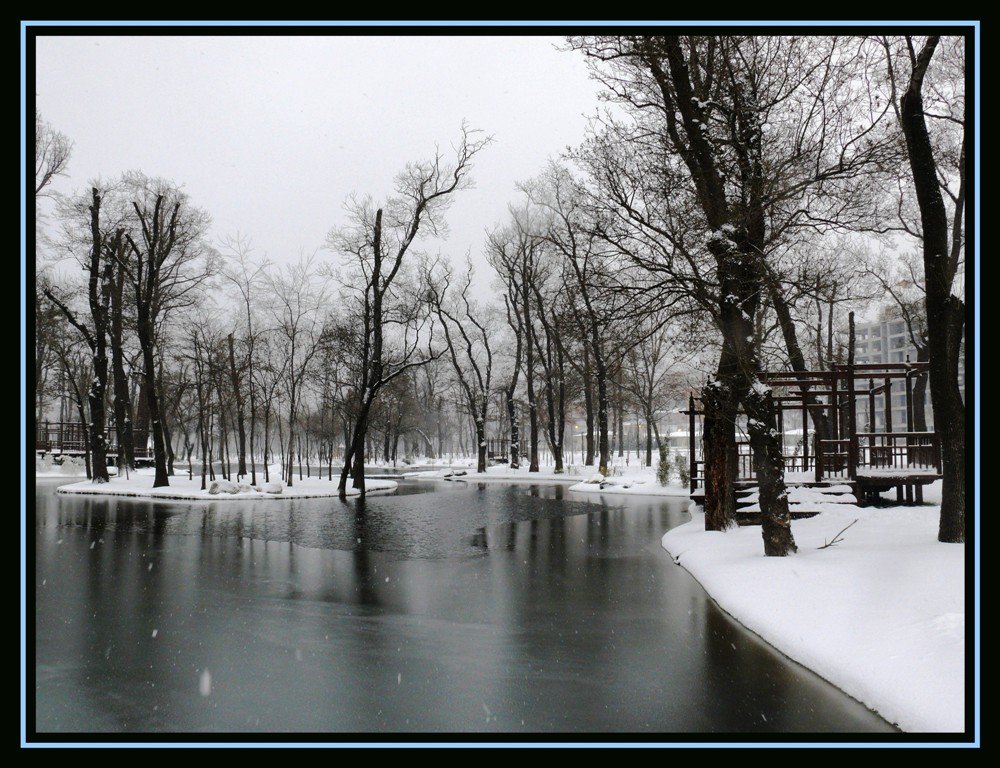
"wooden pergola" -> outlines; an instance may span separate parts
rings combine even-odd
[[[773,389],[778,429],[782,436],[785,472],[811,473],[811,478],[786,476],[791,484],[847,483],[854,486],[858,496],[872,498],[883,491],[896,488],[899,502],[921,503],[923,486],[941,477],[940,447],[935,431],[914,431],[913,377],[928,370],[928,362],[907,363],[837,364],[830,371],[785,371],[764,373],[761,379]],[[704,412],[692,392],[686,413],[689,417],[690,483],[692,495],[704,484],[703,463],[696,458],[696,421]],[[737,441],[737,484],[754,483],[752,452],[748,441]],[[801,420],[801,452],[785,453],[785,425],[793,420]],[[900,387],[905,395],[905,431],[893,431],[892,396]],[[813,429],[810,442],[810,425],[815,410],[826,414],[830,436],[818,439]],[[867,401],[868,423],[858,430],[858,401]],[[884,410],[884,431],[876,431],[875,417],[881,399]]]

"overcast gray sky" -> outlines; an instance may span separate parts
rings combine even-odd
[[[214,239],[239,230],[252,236],[257,252],[283,262],[321,247],[330,228],[343,220],[342,202],[351,191],[382,196],[390,191],[392,179],[407,161],[432,156],[436,141],[446,148],[458,137],[462,119],[494,136],[497,142],[481,155],[474,170],[475,189],[461,193],[447,216],[452,233],[441,249],[460,258],[467,248],[480,253],[484,228],[503,218],[516,181],[538,174],[545,160],[583,138],[587,115],[597,108],[596,88],[579,54],[556,50],[560,37],[42,37],[37,42],[37,106],[45,119],[75,142],[68,175],[54,186],[64,192],[82,188],[94,177],[111,178],[130,168],[182,182],[194,202],[212,214]]]

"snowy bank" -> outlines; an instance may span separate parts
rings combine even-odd
[[[529,472],[526,464],[513,471],[507,464],[488,467],[485,473],[475,472],[475,463],[456,463],[440,470],[419,470],[401,473],[404,478],[418,480],[492,481],[529,484],[540,483],[570,483],[568,490],[576,492],[610,494],[626,494],[679,497],[689,497],[689,488],[675,485],[662,486],[657,482],[654,469],[648,468],[634,469],[628,474],[606,478],[593,472],[593,467],[568,465],[563,473],[555,473],[551,466],[541,468],[539,472]]]
[[[582,482],[572,485],[568,490],[575,492],[607,494],[642,495],[682,497],[689,497],[689,488],[675,485],[660,485],[651,473],[646,473],[606,478],[599,474],[593,476]]]
[[[244,486],[248,489],[233,493],[223,491],[213,494],[207,489],[201,490],[201,480],[198,475],[190,481],[186,476],[171,476],[169,487],[152,488],[152,477],[147,474],[139,474],[126,478],[113,478],[107,484],[95,484],[89,480],[61,486],[56,491],[61,494],[79,494],[208,501],[246,501],[338,497],[337,482],[318,478],[295,479],[292,488],[276,482],[279,492],[263,492]],[[393,491],[398,487],[396,481],[380,479],[366,479],[366,485],[368,492],[386,492]],[[355,489],[348,486],[347,495],[354,496],[360,493]],[[257,487],[265,489],[268,484],[261,482]],[[212,481],[206,481],[208,487]]]
[[[421,470],[401,473],[406,479],[427,480],[500,481],[519,483],[556,482],[569,483],[579,482],[578,468],[568,466],[565,472],[556,474],[550,467],[538,472],[529,472],[526,464],[513,471],[507,464],[488,467],[485,473],[475,472],[475,464],[456,464],[437,470]]]
[[[661,545],[700,582],[725,611],[788,656],[804,665],[908,732],[958,732],[964,729],[964,545],[937,543],[939,506],[858,509],[854,504],[824,505],[823,514],[792,524],[799,553],[782,559],[763,556],[760,527],[743,527],[723,533],[704,531],[704,514],[694,510],[693,520],[664,534]],[[834,547],[818,549],[854,520],[858,521],[841,535],[843,540]]]

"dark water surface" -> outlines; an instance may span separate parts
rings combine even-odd
[[[56,496],[57,481],[36,481],[36,711],[38,731],[187,731],[744,732],[889,731],[888,724],[813,674],[784,658],[723,614],[700,587],[658,544],[663,532],[687,519],[683,500],[573,494],[558,486],[404,482],[395,496],[372,496],[366,502],[317,499],[243,505]]]

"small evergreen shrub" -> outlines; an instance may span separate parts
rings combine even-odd
[[[678,453],[674,458],[675,467],[682,486],[687,486],[690,481],[690,476],[687,458],[679,454]]]
[[[669,484],[671,469],[669,458],[669,446],[665,445],[659,445],[659,459],[657,467],[657,481],[661,486],[665,486]]]

